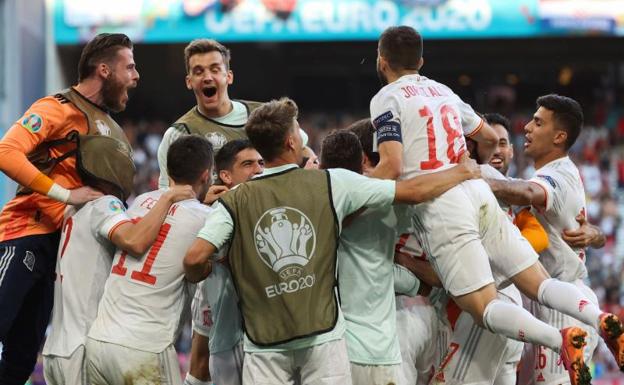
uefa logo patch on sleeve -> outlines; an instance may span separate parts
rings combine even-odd
[[[42,118],[37,114],[32,113],[24,118],[21,122],[21,125],[25,128],[32,133],[36,133],[39,132],[42,126]]]
[[[555,181],[552,177],[548,175],[543,175],[539,174],[536,176],[545,180],[554,188],[558,187]]]
[[[120,213],[124,211],[124,209],[122,205],[119,201],[115,200],[111,200],[109,204],[109,209],[113,212]]]

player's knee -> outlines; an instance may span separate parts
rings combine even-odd
[[[537,301],[540,287],[544,281],[545,281],[551,277],[540,262],[536,262],[536,263],[512,277],[511,280],[516,287],[526,296],[532,300]]]
[[[455,301],[461,309],[469,313],[477,324],[480,326],[484,326],[483,320],[486,309],[490,302],[496,299],[496,289],[494,284],[489,284],[473,292],[460,296],[454,298]]]

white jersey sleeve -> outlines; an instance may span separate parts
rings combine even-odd
[[[93,236],[97,239],[104,240],[110,240],[112,234],[117,227],[132,220],[127,214],[125,207],[119,199],[113,196],[107,196],[97,200],[93,206],[93,221],[90,223]]]
[[[536,184],[545,192],[545,206],[541,207],[536,207],[537,210],[550,211],[554,213],[560,213],[563,206],[563,201],[565,192],[562,186],[556,173],[553,173],[552,170],[540,170],[540,172],[535,174],[529,181],[532,183]]]
[[[370,114],[375,132],[373,144],[373,151],[377,151],[377,146],[382,143],[388,141],[396,141],[402,143],[401,120],[400,116],[401,108],[401,102],[397,94],[393,92],[380,92],[371,100],[370,107]]]
[[[462,129],[465,136],[469,137],[473,136],[479,132],[485,123],[483,119],[478,115],[476,113],[470,105],[464,102],[458,97],[458,101],[457,106],[459,110],[461,121]]]
[[[160,144],[157,152],[157,156],[160,172],[159,178],[158,182],[159,188],[165,188],[169,186],[169,183],[167,167],[167,155],[170,145],[176,140],[180,137],[186,134],[183,130],[174,126],[170,126],[166,131]]]
[[[437,83],[439,87],[446,90],[449,94],[453,96],[454,102],[459,114],[461,124],[464,135],[468,137],[473,136],[482,128],[485,122],[474,110],[470,105],[466,103],[446,85],[439,83]]]
[[[585,214],[586,209],[585,194],[581,178],[576,166],[567,156],[550,162],[536,171],[530,182],[534,183],[545,191],[546,199],[545,207],[535,207],[535,215],[548,234],[549,246],[540,253],[540,260],[551,276],[569,282],[586,277],[587,273],[585,266],[585,249],[573,248],[562,239],[562,232],[567,229],[577,229],[579,225],[575,218],[580,214]]]
[[[500,180],[507,180],[507,176],[506,178],[501,172],[497,170],[493,167],[488,164],[482,164],[480,166],[482,177],[485,178]]]

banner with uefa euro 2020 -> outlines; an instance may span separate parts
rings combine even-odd
[[[386,27],[394,25],[410,25],[420,31],[426,39],[436,39],[532,37],[584,33],[621,34],[624,30],[624,2],[613,0],[105,0],[58,0],[53,4],[55,40],[58,44],[73,44],[86,41],[99,32],[116,31],[125,32],[135,40],[147,43],[185,42],[198,37],[211,37],[224,42],[267,41],[302,41],[375,40]]]

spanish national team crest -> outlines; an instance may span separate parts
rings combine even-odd
[[[301,277],[303,268],[314,254],[316,243],[316,236],[314,228],[309,218],[299,210],[289,207],[278,207],[266,211],[261,217],[256,224],[254,232],[257,253],[264,263],[277,273],[283,279]]]
[[[42,124],[42,118],[37,114],[32,113],[24,118],[21,122],[21,125],[26,128],[26,129],[32,133],[36,133],[41,130]]]

